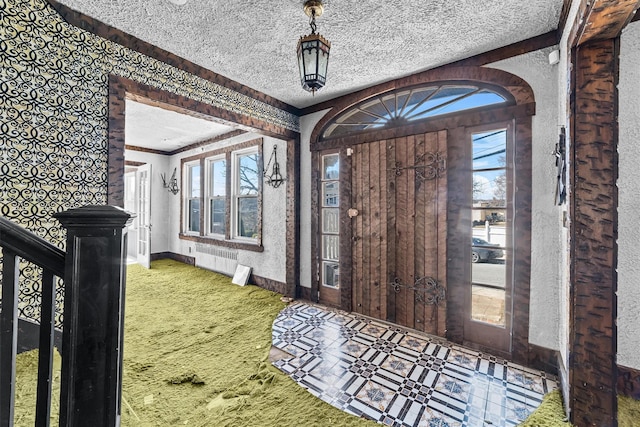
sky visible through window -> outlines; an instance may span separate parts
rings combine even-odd
[[[343,135],[380,128],[388,125],[395,126],[408,122],[418,121],[448,114],[494,105],[502,104],[507,101],[503,96],[486,88],[470,85],[445,85],[418,88],[400,91],[364,101],[337,117],[334,122],[328,126],[324,134],[325,137]]]
[[[482,200],[504,199],[504,195],[500,193],[504,191],[504,183],[502,189],[495,179],[505,174],[506,160],[506,130],[502,129],[472,135],[473,151],[472,150],[474,175],[473,173],[475,194],[473,199]]]

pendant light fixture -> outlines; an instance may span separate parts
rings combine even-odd
[[[324,86],[326,82],[328,64],[330,47],[330,42],[316,32],[316,28],[315,18],[321,16],[324,10],[322,1],[316,0],[307,0],[304,4],[304,11],[310,18],[311,35],[300,37],[297,48],[297,54],[302,88],[314,94]]]

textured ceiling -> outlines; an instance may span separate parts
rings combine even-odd
[[[325,14],[317,19],[318,31],[332,43],[327,85],[314,97],[300,88],[295,50],[298,38],[310,32],[307,17],[302,10],[303,0],[256,1],[222,0],[58,0],[69,7],[229,78],[295,106],[301,108],[381,82],[408,75],[539,35],[557,28],[563,0],[390,0],[378,2],[357,0],[325,0]]]
[[[127,145],[149,148],[168,152],[233,131],[233,127],[179,113],[158,107],[151,106],[127,99],[125,103],[126,114],[125,127],[125,140]]]

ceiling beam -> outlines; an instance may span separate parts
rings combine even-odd
[[[623,29],[634,17],[636,11],[640,6],[640,0],[595,0],[592,4],[587,3],[587,7],[578,28],[574,45],[577,46],[591,41],[595,41],[611,39],[618,37]]]

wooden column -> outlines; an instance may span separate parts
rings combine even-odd
[[[126,264],[126,228],[132,217],[123,210],[110,206],[88,206],[54,215],[67,230],[63,343],[60,412],[60,425],[75,426],[113,427],[120,425],[124,311],[124,303]]]
[[[571,207],[572,264],[571,277],[570,386],[571,421],[577,426],[617,426],[616,373],[616,314],[617,192],[616,181],[618,173],[617,150],[618,137],[617,112],[618,39],[609,39],[602,41],[591,41],[575,48],[575,99],[573,110],[572,184]]]

